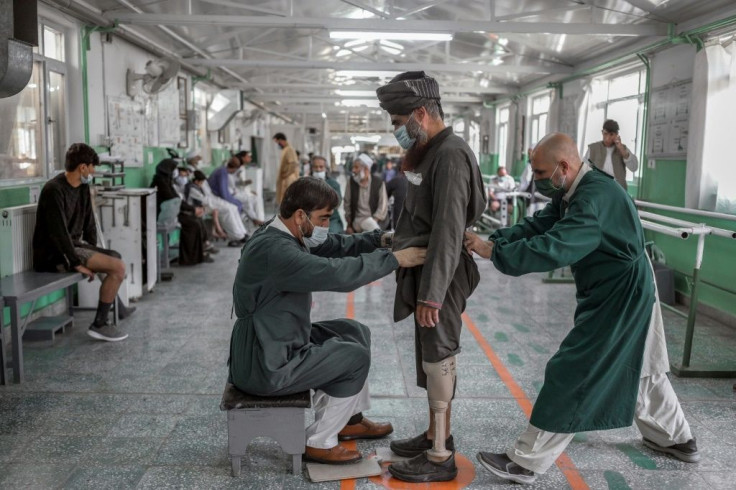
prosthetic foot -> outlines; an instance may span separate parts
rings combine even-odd
[[[446,414],[453,395],[456,376],[456,360],[454,356],[437,363],[431,363],[423,362],[423,369],[427,377],[427,389],[430,408],[434,429],[432,434],[427,434],[427,439],[432,436],[432,444],[431,448],[409,460],[394,464],[389,467],[389,472],[397,479],[409,482],[435,482],[453,480],[457,475],[458,471],[455,464],[454,451],[447,449],[448,438],[446,423]]]

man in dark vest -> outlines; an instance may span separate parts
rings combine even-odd
[[[388,469],[394,477],[407,482],[431,482],[452,480],[458,475],[449,421],[456,380],[456,358],[460,352],[461,316],[468,298],[478,284],[479,274],[474,260],[462,246],[464,230],[478,220],[486,206],[484,186],[476,159],[469,145],[444,124],[438,84],[435,79],[420,72],[402,73],[376,91],[380,105],[390,116],[397,142],[407,151],[402,168],[410,184],[394,235],[394,250],[400,250],[413,246],[428,247],[424,267],[399,268],[393,319],[399,322],[414,313],[417,385],[427,390],[430,416],[428,430],[412,438],[392,441],[391,448],[394,453],[411,459],[391,465]]]
[[[599,169],[613,176],[618,183],[627,190],[626,173],[627,167],[631,172],[635,172],[638,168],[638,159],[626,146],[622,144],[619,134],[619,125],[615,120],[609,119],[604,122],[602,132],[603,140],[598,142],[590,144],[584,157],[583,161],[589,160]]]
[[[346,233],[356,233],[376,230],[381,228],[381,224],[386,218],[388,211],[388,200],[385,185],[382,179],[371,174],[372,160],[369,156],[363,153],[354,160],[352,168],[352,178],[346,188],[344,207],[347,224]]]

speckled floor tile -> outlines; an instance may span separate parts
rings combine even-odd
[[[19,461],[28,462],[63,463],[75,463],[80,461],[90,448],[94,447],[102,439],[98,437],[72,436],[48,436],[44,435],[32,439],[22,450],[17,457]]]
[[[28,442],[28,437],[24,435],[0,435],[0,463],[4,463],[16,461],[16,456],[18,455]]]
[[[180,418],[177,416],[164,415],[134,414],[123,414],[116,424],[108,434],[113,437],[151,437],[155,438],[168,436],[173,429]]]
[[[61,488],[77,489],[102,490],[116,490],[135,489],[147,469],[142,466],[85,466],[76,468]]]
[[[145,438],[105,437],[87,451],[83,461],[90,463],[101,465],[134,464],[148,464],[154,459],[157,452],[164,442],[165,438]]]
[[[8,464],[3,467],[0,476],[0,488],[15,489],[44,489],[57,487],[60,483],[65,481],[74,469],[74,465],[69,463],[50,464],[48,463],[17,463],[15,464]]]

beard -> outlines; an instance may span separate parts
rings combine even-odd
[[[415,138],[415,143],[407,152],[401,166],[401,171],[413,171],[422,161],[427,152],[428,135],[415,120],[411,119],[406,124],[406,129],[410,136]]]

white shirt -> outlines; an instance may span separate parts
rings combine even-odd
[[[606,156],[602,170],[608,174],[614,177],[614,172],[612,159],[612,155],[617,146],[613,145],[610,147],[606,147]],[[624,164],[631,172],[635,172],[638,168],[639,164],[637,158],[632,151],[629,151],[629,157],[623,159]],[[583,161],[587,161],[589,158],[589,148],[583,157]]]

